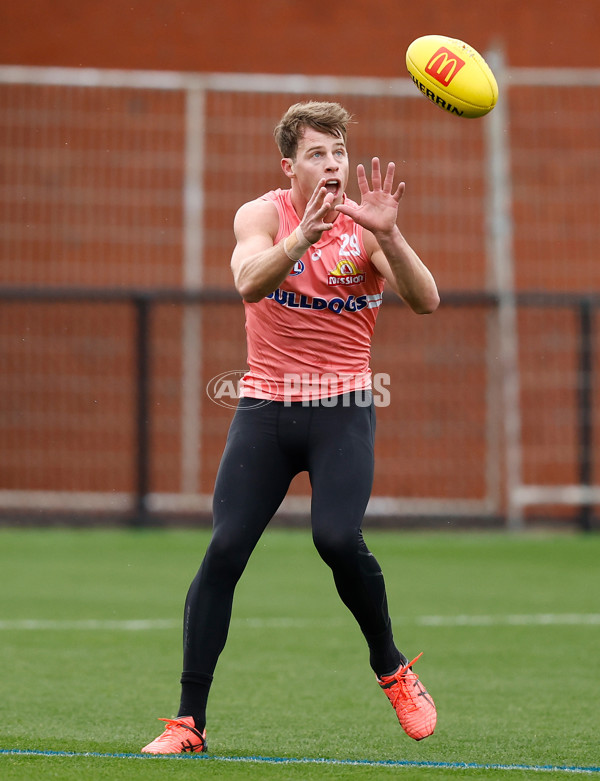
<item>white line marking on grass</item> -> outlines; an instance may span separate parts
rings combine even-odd
[[[600,626],[600,613],[566,614],[545,614],[506,615],[472,615],[404,617],[394,617],[393,622],[399,624],[413,624],[430,627],[477,627],[500,626],[558,626],[562,625],[575,626]],[[16,619],[12,620],[0,620],[0,630],[63,631],[146,631],[179,629],[181,624],[179,619],[106,620],[96,619],[65,620],[27,619]],[[235,627],[251,629],[304,629],[319,628],[328,629],[342,626],[350,619],[340,617],[318,619],[283,617],[257,618],[234,618],[232,622]]]
[[[564,614],[499,615],[478,615],[471,616],[467,615],[447,616],[424,616],[417,619],[417,623],[424,626],[501,626],[529,626],[552,625],[600,625],[600,614],[595,613],[585,614]]]
[[[255,756],[223,756],[200,754],[157,755],[122,753],[49,751],[40,751],[13,749],[0,749],[0,756],[15,756],[73,758],[83,757],[102,758],[137,759],[148,761],[211,761],[237,763],[276,764],[308,764],[378,767],[461,769],[509,770],[581,774],[593,774],[600,773],[600,767],[536,765],[512,764],[421,761],[397,760],[362,760],[315,758],[298,758]]]
[[[181,622],[172,619],[164,620],[159,619],[139,620],[99,620],[94,619],[72,620],[17,619],[0,621],[0,630],[56,630],[60,631],[69,630],[78,630],[82,631],[91,630],[130,631],[146,631],[160,629],[171,629],[180,627]]]

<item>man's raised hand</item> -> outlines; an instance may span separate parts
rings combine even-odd
[[[374,233],[383,233],[391,231],[396,224],[399,202],[404,194],[405,182],[400,182],[392,193],[395,171],[395,163],[389,162],[385,177],[382,184],[380,161],[376,156],[372,161],[371,184],[370,188],[365,170],[362,164],[357,165],[357,174],[358,184],[361,196],[361,202],[358,207],[345,203],[335,206],[336,210],[350,217],[357,223]]]

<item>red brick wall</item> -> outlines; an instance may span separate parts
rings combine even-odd
[[[371,75],[389,77],[405,75],[404,51],[412,39],[432,32],[460,37],[482,51],[498,43],[505,49],[509,62],[515,66],[554,66],[595,67],[600,65],[597,37],[600,26],[600,3],[596,0],[426,0],[411,3],[394,0],[355,0],[326,4],[319,0],[262,0],[253,4],[243,0],[222,0],[212,3],[189,0],[133,0],[127,3],[116,0],[92,3],[75,0],[31,0],[3,4],[0,23],[0,59],[6,64],[51,65],[201,71]]]

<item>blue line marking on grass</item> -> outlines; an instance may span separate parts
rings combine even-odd
[[[459,769],[509,770],[544,772],[559,772],[575,774],[591,774],[600,773],[600,766],[570,766],[482,763],[450,762],[398,760],[338,759],[328,758],[299,758],[256,756],[223,756],[204,754],[154,755],[137,753],[70,752],[66,751],[7,749],[0,749],[0,756],[17,756],[71,758],[83,757],[102,758],[139,759],[150,761],[157,760],[204,761],[214,761],[238,763],[277,764],[314,764],[348,766]]]

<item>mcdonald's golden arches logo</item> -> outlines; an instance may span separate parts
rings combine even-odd
[[[442,46],[435,52],[429,60],[424,71],[443,86],[447,87],[461,69],[467,63],[447,48]]]

